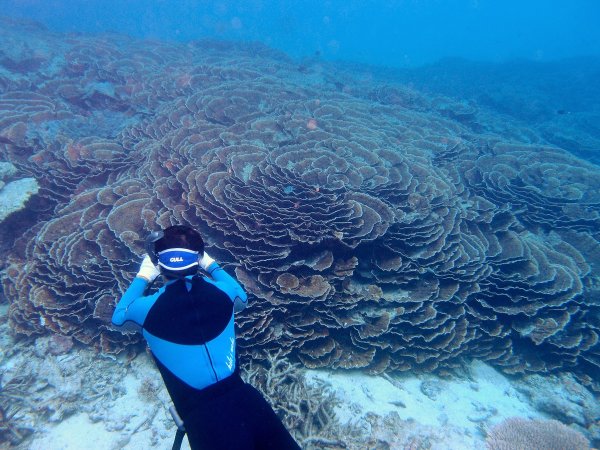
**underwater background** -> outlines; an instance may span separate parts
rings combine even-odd
[[[111,326],[111,311],[136,272],[147,233],[177,223],[192,225],[204,235],[210,254],[238,279],[250,296],[250,307],[237,317],[238,352],[244,376],[266,395],[303,448],[451,449],[472,448],[587,448],[600,446],[600,83],[600,4],[593,1],[368,1],[364,2],[188,1],[0,1],[0,232],[2,293],[0,307],[0,448],[169,448],[175,428],[168,414],[169,398],[136,330]]]

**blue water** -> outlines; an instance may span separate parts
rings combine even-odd
[[[62,0],[0,0],[0,11],[6,15],[35,19],[58,31],[89,32],[115,31],[139,37],[186,41],[206,37],[224,39],[259,41],[299,58],[317,55],[328,60],[341,60],[396,67],[414,67],[448,57],[456,57],[495,62],[518,58],[539,61],[547,61],[576,56],[600,55],[600,2],[593,0],[375,0],[362,1],[322,0],[285,1],[277,0],[230,0],[226,1],[176,0],[92,0],[75,2]]]

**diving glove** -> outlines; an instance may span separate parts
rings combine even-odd
[[[208,272],[208,269],[211,264],[215,262],[215,260],[209,256],[205,251],[202,257],[199,261],[200,266],[206,271]]]
[[[136,276],[142,278],[146,280],[150,283],[153,282],[160,273],[158,269],[152,262],[148,254],[146,254],[143,259],[139,270]]]

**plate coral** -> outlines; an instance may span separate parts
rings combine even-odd
[[[11,228],[3,286],[10,303],[10,323],[14,332],[30,336],[54,332],[111,353],[136,345],[139,336],[114,328],[109,322],[115,304],[135,273],[147,232],[177,223],[191,225],[204,233],[210,253],[237,277],[251,296],[252,305],[238,319],[241,354],[294,353],[307,367],[362,368],[375,373],[391,370],[431,370],[456,366],[465,358],[481,358],[512,374],[570,368],[589,381],[598,375],[600,360],[598,299],[600,252],[600,174],[598,167],[546,142],[536,132],[472,103],[423,94],[403,85],[373,78],[366,83],[347,69],[317,62],[307,68],[262,45],[206,41],[183,44],[139,41],[119,36],[56,35],[32,24],[3,21],[0,30],[0,156],[40,186],[31,207],[18,216],[21,226]]]

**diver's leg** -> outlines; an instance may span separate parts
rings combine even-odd
[[[186,419],[184,424],[186,429],[191,450],[254,450],[252,430],[247,418],[242,413],[239,406],[237,393],[238,389],[233,389],[232,391],[206,402],[190,414]]]
[[[246,414],[250,414],[252,419],[252,431],[254,435],[257,450],[300,450],[300,446],[296,442],[275,413],[272,408],[259,391],[247,383],[244,392],[244,407]]]

